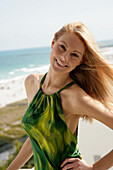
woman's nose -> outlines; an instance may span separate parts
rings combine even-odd
[[[61,55],[61,60],[64,61],[68,61],[69,57],[69,53],[65,53]]]

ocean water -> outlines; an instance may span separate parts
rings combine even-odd
[[[39,73],[46,72],[48,69],[50,64],[49,63],[49,58],[51,50],[51,48],[49,47],[42,47],[40,48],[25,49],[19,50],[1,51],[0,54],[0,82],[1,82],[12,79],[27,75],[31,73]]]
[[[12,79],[16,79],[22,76],[28,75],[32,73],[44,73],[48,71],[50,63],[49,62],[49,58],[51,50],[51,48],[49,47],[38,47],[40,48],[25,49],[19,50],[1,51],[0,52],[0,82],[8,81]],[[107,41],[102,41],[98,42],[98,44],[100,47],[101,52],[102,52],[104,57],[111,63],[113,63],[113,40],[109,40]]]

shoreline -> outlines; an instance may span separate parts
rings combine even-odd
[[[19,101],[27,98],[27,96],[25,90],[24,83],[26,76],[21,77],[16,79],[17,78],[8,81],[8,80],[5,82],[1,82],[0,85],[0,99],[1,97],[0,104],[0,108],[7,106],[7,105],[17,101]]]

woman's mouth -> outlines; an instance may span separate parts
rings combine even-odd
[[[62,67],[69,67],[67,65],[63,65],[57,58],[56,60],[57,64],[61,66]]]

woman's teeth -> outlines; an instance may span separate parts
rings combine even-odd
[[[61,66],[63,67],[67,67],[67,65],[64,65],[60,63],[61,62],[56,59],[57,63]]]

